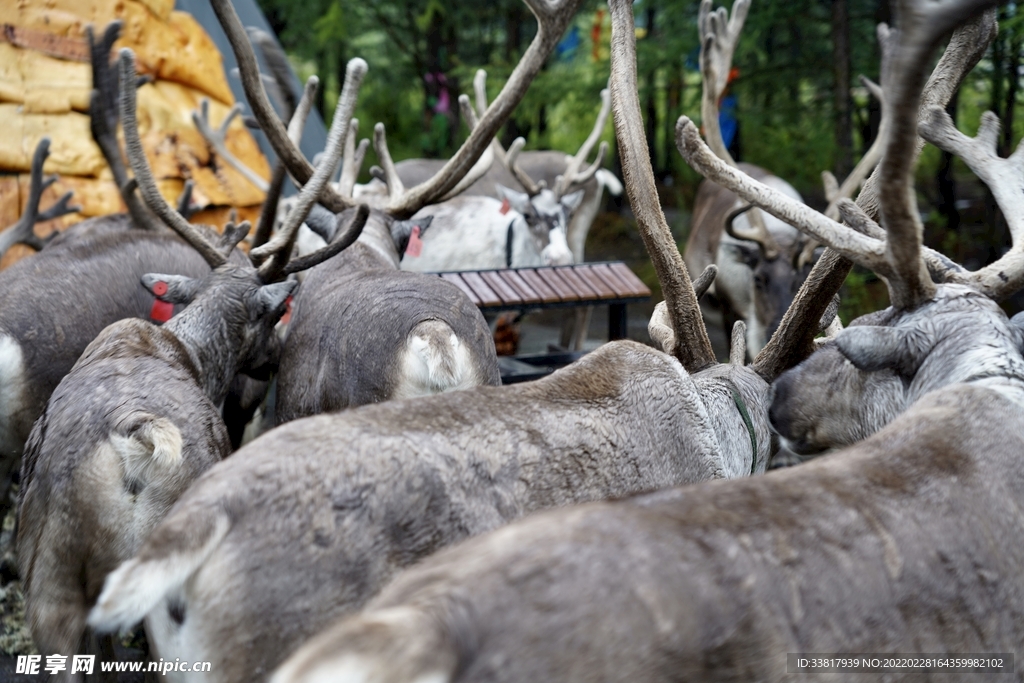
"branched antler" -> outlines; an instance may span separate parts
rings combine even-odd
[[[100,41],[96,42],[92,26],[85,27],[90,50],[93,85],[89,107],[91,135],[101,151],[110,169],[121,196],[135,225],[144,229],[159,230],[163,227],[160,222],[134,193],[134,186],[129,180],[116,134],[119,108],[119,78],[116,63],[110,58],[113,45],[119,37],[123,22],[118,20],[110,23],[104,31]],[[137,87],[148,81],[143,77],[132,84]]]
[[[300,226],[334,174],[343,151],[356,101],[359,88],[367,69],[366,61],[355,57],[347,65],[345,83],[336,108],[323,159],[297,199],[295,206],[277,235],[266,244],[249,252],[254,260],[266,259],[260,267],[260,275],[266,280],[273,279],[283,271],[289,257]]]
[[[590,180],[601,166],[608,148],[607,143],[601,142],[597,156],[594,162],[581,172],[580,169],[586,160],[603,131],[611,110],[611,100],[609,88],[601,90],[601,99],[602,105],[594,126],[588,137],[578,151],[576,155],[571,158],[564,173],[556,179],[554,190],[556,197],[563,197],[573,185],[580,185]]]
[[[738,0],[734,3],[731,18],[723,7],[712,11],[712,0],[702,0],[698,16],[698,27],[700,39],[700,66],[703,86],[702,91],[701,112],[706,142],[716,155],[734,168],[737,164],[729,152],[721,135],[718,104],[727,86],[733,57],[750,5],[750,0]],[[730,226],[730,234],[736,238],[756,242],[769,260],[776,258],[781,250],[768,229],[760,212],[755,208],[747,213],[749,232],[741,232]]]
[[[169,227],[177,233],[198,252],[213,269],[225,264],[227,260],[198,230],[167,204],[159,192],[145,156],[138,130],[136,118],[136,78],[134,53],[129,49],[121,49],[119,61],[122,87],[120,102],[120,114],[124,132],[128,159],[135,176],[135,182],[129,185],[137,184],[140,193],[147,206]]]
[[[59,178],[55,175],[43,178],[43,166],[49,154],[50,138],[44,137],[39,142],[34,153],[31,167],[29,196],[23,214],[17,222],[0,233],[0,258],[4,255],[11,246],[18,243],[24,244],[38,251],[42,248],[59,233],[55,230],[45,238],[41,238],[35,234],[34,228],[37,223],[54,219],[81,210],[81,206],[68,206],[74,192],[68,191],[46,210],[40,213],[39,209],[42,193]]]
[[[762,376],[773,377],[802,360],[814,350],[814,337],[818,321],[824,313],[828,302],[839,291],[853,263],[831,249],[826,249],[795,297],[776,333],[755,360],[754,366]],[[983,56],[996,33],[997,24],[994,11],[988,11],[956,29],[925,87],[919,112],[923,114],[929,105],[937,105],[944,108],[963,80]],[[857,205],[873,218],[878,215],[878,189],[879,167],[874,172],[865,183],[857,198]],[[919,139],[915,148],[915,159],[924,143]]]
[[[381,180],[386,183],[388,190],[388,201],[386,210],[391,214],[391,206],[402,205],[409,193],[400,179],[387,146],[384,125],[378,122],[375,126],[373,144],[380,163]],[[444,201],[461,193],[487,173],[494,160],[494,151],[492,147],[487,147],[467,174],[449,191],[436,200]],[[472,134],[479,122],[470,105],[468,95],[459,95],[460,108]]]
[[[200,110],[192,112],[191,116],[194,124],[202,136],[212,148],[217,155],[234,168],[247,180],[265,194],[269,188],[268,182],[239,160],[227,147],[227,134],[230,124],[242,111],[241,103],[234,104],[218,128],[214,129],[209,120],[209,99],[204,97],[200,103]]]
[[[202,233],[171,208],[160,194],[143,151],[136,120],[135,58],[131,50],[125,49],[120,52],[119,65],[123,83],[131,84],[121,92],[120,108],[128,155],[140,193],[149,208],[174,231],[199,252],[212,268],[217,268],[227,263],[227,255],[248,232],[248,221],[240,225],[229,224],[217,246],[207,240]],[[300,194],[287,224],[274,242],[249,253],[252,259],[260,258],[264,261],[257,271],[262,281],[270,282],[284,275],[297,230],[335,169],[339,158],[355,99],[353,90],[357,90],[366,69],[366,63],[359,58],[349,61],[345,86],[328,139],[327,156],[311,180]],[[295,265],[288,273],[311,267],[337,253],[341,249],[329,250],[324,249]],[[350,228],[351,244],[363,226],[354,223]]]
[[[1009,158],[1000,158],[997,152],[1000,124],[998,117],[990,111],[983,114],[976,138],[970,138],[958,131],[948,113],[940,107],[932,106],[927,109],[919,130],[924,138],[944,151],[957,155],[989,188],[1004,216],[1012,239],[1012,248],[994,263],[975,272],[962,275],[956,280],[970,284],[994,299],[1000,300],[1024,287],[1024,217],[1020,214],[1024,203],[1024,145],[1020,145]]]

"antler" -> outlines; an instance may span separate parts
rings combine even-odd
[[[18,221],[0,233],[0,258],[13,244],[22,243],[38,251],[59,233],[55,230],[45,238],[38,237],[34,231],[35,224],[79,211],[81,207],[67,205],[74,193],[70,190],[60,197],[55,204],[45,211],[40,213],[39,208],[42,193],[58,179],[56,175],[43,179],[43,166],[49,154],[50,138],[44,137],[39,142],[34,153],[31,168],[29,197],[22,215]]]
[[[116,133],[118,122],[119,94],[118,71],[110,56],[113,45],[119,36],[123,21],[110,22],[97,45],[91,24],[85,28],[90,49],[93,88],[90,98],[89,112],[91,134],[101,151],[111,171],[120,194],[135,225],[142,229],[161,230],[161,223],[135,194],[124,165]],[[140,85],[147,80],[143,76],[136,85]]]
[[[439,200],[452,190],[476,162],[513,109],[520,101],[526,89],[558,41],[583,0],[525,0],[539,21],[537,34],[500,94],[484,114],[480,122],[459,150],[432,179],[390,200],[384,210],[396,217],[410,216],[423,206]],[[313,169],[288,139],[283,127],[273,114],[260,78],[253,53],[237,15],[228,0],[211,0],[214,10],[228,37],[238,60],[244,88],[255,115],[271,143],[292,174],[302,184],[313,175]],[[328,186],[321,201],[337,213],[353,204]]]
[[[384,210],[394,215],[397,210],[390,207],[395,206],[405,206],[405,200],[410,194],[400,179],[387,146],[384,125],[377,122],[374,132],[373,144],[380,163],[383,181],[388,185],[388,199]],[[436,199],[436,201],[444,201],[459,194],[486,174],[494,160],[494,149],[489,145],[473,166],[452,189]],[[475,113],[470,105],[468,96],[460,95],[458,101],[465,120],[472,133],[479,124]],[[403,209],[398,213],[403,213],[407,209]]]
[[[258,224],[251,245],[254,248],[262,246],[269,241],[276,218],[277,210],[286,175],[286,169],[281,160],[277,159],[274,164],[270,186],[268,190],[262,207]],[[289,136],[296,141],[301,138],[301,129],[304,125],[310,111],[318,89],[319,79],[312,75],[306,83],[300,100],[292,110],[289,126]],[[291,134],[292,129],[297,131],[296,135]]]
[[[852,263],[831,247],[818,261],[788,310],[776,333],[754,361],[754,369],[769,381],[813,352],[818,323],[834,295],[840,290]],[[967,74],[982,57],[995,34],[995,13],[990,11],[956,30],[925,88],[922,109],[929,104],[944,106]],[[877,167],[858,196],[857,205],[870,215],[876,206],[879,169]],[[954,273],[961,269],[940,255],[933,257],[925,250],[925,257],[933,269]],[[679,134],[685,120],[681,120],[677,130],[677,144],[682,152],[687,145]],[[873,241],[879,252],[884,253],[884,242]],[[709,152],[705,157],[714,157]]]
[[[750,0],[736,0],[730,18],[724,7],[712,11],[712,0],[702,0],[698,16],[698,27],[701,44],[699,60],[702,80],[701,114],[707,143],[717,156],[735,168],[736,163],[727,149],[721,134],[718,103],[727,86],[734,52],[750,6]],[[750,232],[738,232],[730,224],[728,233],[736,239],[755,241],[768,259],[775,259],[780,251],[777,243],[769,231],[760,212],[755,209],[746,214]]]
[[[556,179],[554,193],[559,198],[565,195],[573,185],[579,185],[588,182],[601,166],[608,147],[607,142],[601,142],[597,157],[593,163],[581,172],[580,169],[586,160],[603,131],[611,110],[611,99],[609,89],[605,88],[601,92],[602,105],[594,126],[590,134],[578,151],[576,155],[571,158],[564,173]]]
[[[213,149],[217,155],[234,168],[253,185],[265,193],[269,188],[268,182],[239,160],[227,147],[226,141],[228,129],[231,123],[242,111],[241,103],[234,104],[219,127],[215,130],[209,122],[209,99],[204,97],[200,103],[200,110],[192,112],[192,121],[202,136]]]
[[[826,249],[798,293],[774,336],[754,361],[758,372],[767,378],[772,378],[801,361],[814,350],[813,330],[826,308],[828,300],[838,292],[853,264],[831,249]],[[966,76],[980,60],[996,35],[997,25],[995,12],[990,10],[955,30],[925,89],[920,114],[932,104],[945,107]],[[877,167],[865,183],[857,198],[857,206],[869,216],[878,216],[877,182],[880,172]],[[917,154],[923,146],[923,140],[918,140]]]
[[[706,332],[694,289],[660,206],[646,144],[637,88],[635,35],[631,0],[612,0],[609,4],[612,18],[612,61],[611,88],[615,112],[614,122],[622,163],[627,194],[637,218],[638,228],[650,255],[663,291],[672,325],[675,348],[666,350],[678,358],[688,372],[695,372],[715,364],[716,359]]]
[[[521,100],[530,83],[543,65],[581,4],[583,0],[524,0],[538,21],[538,32],[499,94],[482,115],[478,124],[457,152],[434,177],[405,193],[399,201],[389,202],[386,212],[399,217],[411,215],[422,206],[435,202],[453,189],[483,153],[508,117]]]
[[[993,299],[1000,300],[1019,290],[1024,284],[1024,217],[1020,214],[1024,204],[1024,187],[1021,182],[1024,175],[1024,145],[1019,145],[1014,153],[1006,159],[998,157],[997,148],[1000,126],[999,118],[991,111],[984,113],[976,138],[969,138],[956,129],[950,116],[942,107],[930,106],[919,128],[924,138],[944,151],[957,155],[990,189],[1007,222],[1012,240],[1012,248],[994,263],[973,273],[962,274],[957,280],[973,286]]]
[[[486,71],[478,68],[473,81],[476,103],[476,114],[477,118],[482,117],[488,107],[488,102],[486,90]],[[491,147],[495,157],[502,165],[506,165],[506,152],[496,135],[492,140]]]
[[[369,144],[369,140],[365,138],[356,147],[355,142],[358,132],[359,121],[353,117],[350,124],[345,144],[341,175],[338,186],[339,193],[347,197],[353,196],[354,188],[357,178],[365,158],[365,154]]]
[[[289,216],[289,222],[272,244],[265,245],[259,250],[252,250],[250,257],[266,259],[257,272],[264,282],[271,281],[286,273],[308,268],[331,257],[343,248],[324,248],[287,269],[287,261],[298,228],[335,169],[347,130],[349,117],[355,101],[355,93],[367,67],[362,59],[354,59],[349,62],[346,81],[328,140],[328,153],[311,180],[299,195],[295,208]],[[233,223],[228,224],[218,246],[212,244],[193,226],[171,208],[159,193],[143,151],[137,127],[136,117],[135,60],[131,50],[125,49],[120,52],[120,71],[123,83],[130,84],[122,91],[120,106],[129,161],[135,174],[135,181],[146,204],[155,214],[199,252],[213,269],[227,263],[227,255],[248,231],[248,221],[236,227]],[[360,224],[357,220],[349,227],[346,246],[356,239],[366,220]]]
[[[531,177],[518,165],[518,158],[525,144],[525,139],[522,137],[517,137],[504,155],[504,164],[506,168],[516,179],[524,189],[529,196],[533,197],[540,193],[547,186],[544,180],[535,183]]]
[[[138,130],[136,116],[136,78],[134,53],[129,49],[122,49],[119,58],[122,89],[120,100],[120,114],[123,126],[128,159],[135,176],[134,181],[129,183],[129,187],[136,184],[147,206],[169,227],[200,253],[210,266],[215,269],[227,262],[226,257],[186,220],[166,203],[160,194],[146,160]]]
[[[359,87],[367,69],[366,61],[355,57],[347,65],[345,83],[335,111],[323,158],[315,172],[298,197],[295,206],[278,233],[270,242],[249,253],[254,260],[267,259],[260,268],[260,274],[265,280],[274,278],[284,267],[290,254],[300,226],[332,177],[341,156],[356,103]]]
[[[254,52],[240,20],[229,0],[211,0],[211,4],[227,36],[238,61],[240,75],[247,99],[262,130],[279,158],[299,185],[306,185],[314,173],[314,169],[298,148],[297,143],[292,141],[269,101],[258,67]],[[353,206],[353,202],[340,195],[328,184],[323,189],[323,194],[320,200],[326,207],[337,213]]]

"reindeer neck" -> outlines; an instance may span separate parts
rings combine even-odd
[[[165,324],[163,328],[175,336],[185,348],[197,371],[200,384],[206,394],[215,405],[219,405],[227,394],[231,380],[237,372],[238,360],[237,351],[241,340],[231,335],[232,327],[219,310],[207,311],[201,302],[195,302]]]
[[[379,257],[382,261],[381,266],[398,269],[400,260],[386,221],[375,216],[371,216],[356,243],[369,247],[375,257]]]

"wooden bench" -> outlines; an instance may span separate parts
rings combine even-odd
[[[648,300],[652,292],[622,261],[561,266],[436,273],[460,288],[483,312],[518,311],[598,305],[609,305],[608,340],[620,339],[627,336],[627,304]],[[522,381],[542,376],[582,355],[565,352],[532,356],[519,356],[503,363],[502,372],[503,382]]]

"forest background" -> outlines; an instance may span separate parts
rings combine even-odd
[[[302,77],[317,73],[325,85],[318,107],[329,124],[347,59],[360,55],[371,65],[355,115],[367,125],[383,121],[394,158],[448,157],[464,139],[456,98],[471,91],[475,70],[487,69],[489,94],[493,99],[535,32],[535,20],[521,0],[446,2],[441,0],[258,0]],[[813,207],[825,207],[821,170],[844,177],[872,142],[880,120],[879,108],[857,76],[878,80],[877,23],[893,21],[888,0],[754,0],[734,58],[735,78],[731,85],[738,127],[733,147],[741,160],[763,166],[792,184]],[[683,162],[674,145],[674,123],[682,113],[699,121],[698,0],[641,0],[635,3],[640,91],[650,152],[665,208],[680,245],[685,244],[693,198],[701,178]],[[527,149],[559,149],[573,154],[590,132],[609,73],[610,22],[606,3],[588,1],[500,135],[506,147],[517,135],[527,138]],[[926,242],[972,270],[995,259],[1011,246],[1006,226],[990,194],[961,162],[928,145],[916,172]],[[974,136],[983,111],[993,110],[1003,123],[999,153],[1009,155],[1024,132],[1017,112],[1024,41],[1024,8],[1012,2],[999,8],[999,36],[948,108],[962,131]],[[587,258],[623,258],[644,272],[642,248],[622,197],[608,199],[608,211],[599,217],[588,241]],[[844,291],[843,320],[885,306],[886,288],[866,271],[854,270]],[[621,177],[610,124],[603,134],[614,152],[605,164]],[[1024,299],[1007,302],[1010,312],[1022,310]]]

